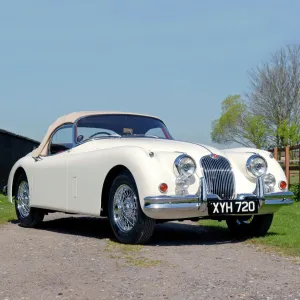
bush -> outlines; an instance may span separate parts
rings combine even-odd
[[[292,184],[289,189],[290,191],[294,193],[294,201],[299,201],[299,194],[300,188],[300,184]]]

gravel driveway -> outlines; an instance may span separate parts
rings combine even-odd
[[[94,218],[74,217],[54,213],[52,216],[47,216],[41,229],[24,229],[15,224],[8,224],[0,227],[0,299],[134,299],[296,299],[300,299],[300,265],[297,261],[261,251],[244,243],[231,241],[226,231],[221,229],[211,231],[193,223],[169,223],[158,225],[150,245],[143,246],[126,246],[111,242],[112,234],[107,221]]]

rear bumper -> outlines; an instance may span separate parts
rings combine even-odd
[[[201,195],[170,196],[163,195],[144,198],[144,211],[147,216],[154,219],[180,219],[200,217],[209,217],[207,205],[207,201],[212,199],[223,201],[216,195],[206,195],[202,193]],[[259,200],[259,210],[257,214],[269,214],[274,213],[283,206],[293,204],[293,193],[288,191],[284,192],[271,193],[262,195],[250,194],[241,194],[237,195],[236,200],[240,200],[255,199]]]

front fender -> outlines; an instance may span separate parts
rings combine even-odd
[[[8,199],[12,204],[13,200],[13,187],[14,177],[17,170],[21,167],[22,167],[22,162],[24,159],[25,158],[21,158],[14,164],[10,172],[8,179],[7,188],[7,193]]]
[[[174,163],[175,159],[182,153],[165,151],[158,151],[150,152],[142,149],[141,151],[136,150],[134,153],[135,161],[126,161],[124,165],[130,170],[134,177],[136,182],[140,198],[141,207],[143,208],[144,204],[144,198],[149,196],[164,195],[176,195],[176,178]],[[197,168],[196,174],[190,177],[189,181],[188,194],[195,194],[198,192],[199,188],[201,173],[200,168]],[[167,192],[163,193],[160,192],[159,187],[160,183],[165,183],[169,186]]]
[[[236,178],[239,182],[238,187],[248,186],[251,186],[251,193],[255,187],[255,178],[251,177],[250,176],[247,171],[246,166],[247,159],[252,155],[256,153],[260,155],[267,161],[268,167],[267,173],[270,173],[275,176],[276,180],[276,184],[274,188],[274,192],[281,192],[278,183],[281,181],[287,181],[286,176],[282,168],[275,158],[271,156],[269,152],[263,150],[251,148],[238,148],[234,149],[229,149],[224,151],[229,159],[236,170],[236,173],[240,172],[243,175]],[[243,179],[244,183],[240,180]],[[239,192],[245,192],[244,190]]]
[[[141,207],[143,207],[145,197],[160,194],[159,187],[160,183],[166,183],[168,186],[168,191],[163,195],[174,195],[176,187],[176,176],[174,170],[174,162],[176,158],[181,153],[162,151],[155,151],[151,152],[140,147],[131,146],[133,147],[123,146],[125,147],[118,147],[105,150],[99,150],[99,154],[102,158],[102,168],[103,166],[103,160],[107,162],[105,168],[106,175],[115,165],[123,165],[131,172],[135,180],[139,194]],[[191,193],[196,193],[199,181],[196,176],[190,180],[191,184],[189,191]]]
[[[13,202],[13,196],[14,198],[13,191],[13,185],[16,172],[21,168],[25,171],[29,183],[29,187],[31,190],[32,184],[31,185],[32,179],[28,171],[33,162],[33,158],[28,155],[26,155],[18,160],[13,166],[10,172],[8,179],[7,188],[7,192],[8,200],[11,202]]]
[[[71,182],[75,176],[77,180],[76,184],[78,192],[79,198],[84,196],[86,202],[83,206],[79,205],[75,211],[83,211],[87,213],[96,214],[100,211],[101,203],[101,196],[103,193],[103,188],[106,177],[113,168],[117,166],[124,166],[130,171],[134,178],[137,186],[142,208],[144,196],[155,195],[159,192],[158,187],[160,182],[171,182],[172,175],[171,168],[168,170],[161,165],[159,160],[155,156],[151,157],[149,151],[137,146],[120,146],[116,147],[103,149],[98,149],[88,152],[80,152],[79,148],[70,151],[68,159],[68,170],[69,190],[71,193],[73,188]]]
[[[144,208],[144,198],[148,196],[155,196],[161,194],[158,187],[162,183],[167,183],[169,188],[165,195],[175,195],[175,183],[176,177],[174,171],[174,160],[181,153],[158,151],[151,151],[138,146],[119,146],[107,149],[99,149],[85,153],[79,151],[80,149],[74,149],[74,152],[71,151],[68,161],[68,175],[70,179],[77,176],[79,178],[77,185],[79,193],[84,194],[88,200],[83,208],[87,213],[96,213],[100,211],[101,197],[105,180],[108,173],[115,167],[119,165],[126,167],[131,173],[135,180],[139,195],[141,207]],[[194,182],[191,186],[189,192],[191,193],[196,192],[199,186],[194,178]]]

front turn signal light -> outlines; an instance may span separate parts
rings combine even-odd
[[[287,182],[283,181],[280,181],[279,184],[279,186],[281,190],[285,190],[287,187]]]
[[[163,193],[167,192],[168,188],[168,185],[166,183],[162,183],[159,185],[159,189],[161,193]]]

